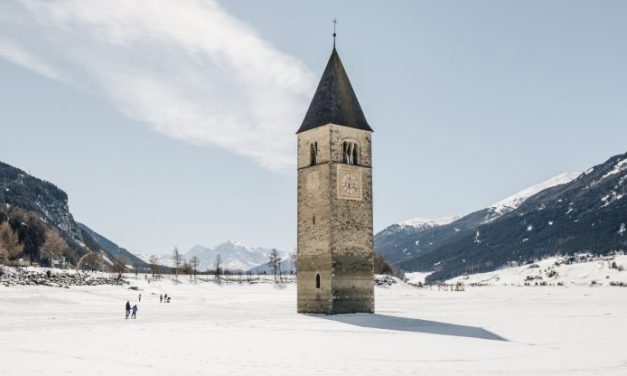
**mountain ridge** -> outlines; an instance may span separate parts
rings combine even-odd
[[[136,258],[129,252],[93,231],[88,227],[77,222],[69,210],[68,197],[67,193],[52,183],[42,179],[37,178],[18,168],[0,161],[0,202],[9,207],[15,207],[38,216],[44,223],[56,229],[78,257],[82,256],[90,250],[95,251],[102,249],[113,258],[120,257],[130,264],[139,263],[146,266],[142,261]],[[40,258],[39,249],[33,249],[28,256],[36,262]],[[114,252],[107,244],[112,244],[119,249]],[[38,239],[38,243],[44,242],[42,239]]]
[[[537,184],[525,188],[514,194],[487,207],[465,215],[449,216],[434,220],[420,218],[420,221],[412,220],[404,221],[387,227],[375,235],[375,249],[387,260],[397,266],[410,259],[433,251],[443,244],[455,241],[473,231],[480,225],[494,220],[506,213],[513,210],[531,196],[541,190],[556,184],[567,182],[569,178],[574,179],[581,173],[562,173]]]
[[[247,271],[261,266],[268,262],[268,255],[272,249],[255,246],[254,247],[245,245],[237,241],[228,240],[213,247],[209,247],[201,245],[193,245],[187,252],[182,253],[182,257],[188,262],[194,257],[198,257],[199,261],[198,270],[203,271],[209,269],[213,269],[217,256],[220,255],[221,259],[221,268],[233,271]],[[172,266],[172,255],[165,254],[156,256],[160,263],[166,266]],[[137,253],[137,256],[149,263],[149,255]],[[284,256],[285,252],[278,250],[280,256]]]
[[[406,228],[396,225],[389,226],[374,236],[376,250],[391,262],[405,271],[434,272],[427,278],[432,281],[448,279],[460,274],[490,271],[510,261],[528,262],[538,257],[546,257],[559,252],[570,253],[584,251],[602,253],[627,247],[627,243],[617,236],[621,223],[627,222],[627,204],[623,198],[626,190],[627,172],[627,153],[614,156],[582,173],[565,173],[519,192],[486,208],[471,213],[451,223],[426,229],[418,228]]]

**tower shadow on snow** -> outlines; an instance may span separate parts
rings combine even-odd
[[[443,335],[464,337],[500,341],[506,341],[508,340],[481,327],[477,327],[425,320],[419,319],[376,314],[359,313],[355,314],[324,315],[318,314],[309,314],[308,316],[315,317],[361,327],[409,332]]]

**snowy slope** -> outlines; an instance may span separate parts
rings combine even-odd
[[[287,275],[296,273],[296,253],[292,253],[287,255],[283,255],[280,264],[280,268],[282,273]],[[271,267],[266,261],[264,263],[249,270],[252,274],[269,274],[273,272]]]
[[[426,279],[433,272],[406,272],[405,275],[406,282],[412,284],[416,285],[420,284],[424,284]]]
[[[161,254],[157,255],[156,253],[155,255],[157,258],[159,266],[160,265],[161,265],[169,267],[173,267],[172,255],[170,254],[165,255]],[[150,263],[150,259],[153,255],[141,252],[133,252],[133,254],[147,263]]]
[[[524,262],[560,253],[567,254],[583,251],[600,254],[627,249],[627,222],[625,215],[627,208],[627,152],[612,157],[582,173],[564,173],[534,185],[478,211],[473,212],[453,221],[419,219],[389,226],[375,235],[375,250],[392,264],[406,272],[433,272],[427,278],[432,281],[449,279],[461,274],[484,272],[494,270],[512,261]]]
[[[387,227],[375,235],[375,246],[378,253],[385,257],[388,261],[397,266],[416,257],[422,256],[435,250],[444,244],[458,240],[469,234],[474,233],[479,226],[493,221],[517,208],[532,196],[545,189],[570,182],[578,177],[581,173],[563,173],[545,181],[527,188],[484,209],[462,216],[449,216],[436,219],[416,218],[404,221]]]
[[[124,248],[120,247],[119,245],[93,230],[84,224],[77,222],[77,225],[88,235],[109,255],[111,259],[118,257],[124,259],[128,265],[139,265],[140,268],[145,268],[149,265],[144,265],[141,261],[147,263],[147,261]],[[112,263],[109,259],[109,264],[113,264]]]
[[[579,172],[566,172],[553,177],[541,183],[529,187],[517,193],[495,203],[489,207],[493,213],[497,214],[497,217],[507,212],[511,211],[517,208],[530,197],[548,188],[568,183],[572,181],[582,174]],[[495,219],[496,217],[492,217],[491,220]]]
[[[487,208],[491,213],[488,220],[493,220],[505,213],[513,210],[520,206],[527,199],[545,189],[570,182],[580,176],[581,172],[565,172],[540,183],[528,187],[506,198],[495,203]],[[464,216],[453,215],[440,218],[433,219],[418,217],[400,222],[398,225],[422,229],[426,229],[450,224],[458,220]]]
[[[571,256],[564,256],[550,257],[531,264],[500,269],[492,272],[480,273],[457,277],[447,281],[447,283],[455,283],[459,281],[465,284],[498,285],[512,285],[521,286],[527,284],[532,286],[545,284],[552,285],[562,284],[566,286],[579,285],[594,285],[609,286],[611,282],[627,284],[627,255],[595,256],[584,253]]]
[[[447,280],[467,273],[472,274],[496,270],[515,261],[524,263],[558,254],[573,254],[577,252],[587,252],[602,255],[615,251],[627,250],[627,238],[622,228],[626,222],[627,202],[624,198],[627,194],[627,152],[612,157],[566,183],[575,174],[565,174],[507,200],[502,201],[494,206],[503,213],[495,220],[483,221],[473,230],[451,241],[441,245],[430,253],[422,254],[398,265],[406,271],[435,271],[426,279],[430,281]],[[528,194],[545,186],[549,187],[525,199]],[[456,226],[463,218],[447,226]]]
[[[457,220],[462,217],[455,215],[453,216],[449,216],[436,219],[430,219],[418,217],[400,222],[399,225],[425,229],[448,224]]]

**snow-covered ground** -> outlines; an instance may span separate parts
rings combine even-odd
[[[460,281],[466,284],[511,285],[534,285],[542,284],[571,286],[576,285],[590,285],[609,286],[611,282],[627,284],[627,255],[601,256],[595,256],[584,254],[579,254],[574,256],[564,256],[547,258],[532,264],[501,269],[491,272],[474,274],[467,276],[461,276],[447,281],[447,283],[455,283]]]
[[[376,288],[376,313],[332,316],[296,314],[295,309],[295,284],[289,284],[280,288],[270,284],[231,284],[219,286],[211,282],[175,284],[167,279],[150,283],[131,277],[131,282],[139,287],[143,296],[137,320],[124,320],[123,306],[127,299],[136,304],[138,293],[125,287],[108,286],[61,288],[16,286],[0,288],[0,375],[308,375],[459,375],[627,375],[627,354],[624,348],[627,337],[627,288],[555,287],[526,288],[506,287],[467,288],[463,293],[413,288],[403,284]],[[158,295],[167,292],[174,302],[160,305]]]
[[[515,286],[557,285],[562,286],[611,286],[611,284],[627,284],[627,255],[621,254],[602,256],[594,256],[585,252],[571,256],[556,256],[543,259],[532,264],[502,268],[496,271],[460,276],[446,281],[446,284],[454,284],[461,282],[466,285]],[[424,284],[426,278],[434,272],[405,272],[406,281],[411,284]]]
[[[426,279],[429,275],[433,273],[434,272],[406,272],[405,274],[405,278],[408,283],[417,285],[420,284],[424,284]]]

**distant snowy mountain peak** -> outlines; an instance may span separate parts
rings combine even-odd
[[[399,223],[400,226],[407,226],[417,228],[430,228],[445,225],[457,220],[462,217],[456,215],[452,216],[449,216],[436,219],[428,219],[419,217],[407,220]]]
[[[221,263],[221,267],[233,271],[238,270],[245,271],[261,265],[267,263],[269,254],[272,249],[259,247],[249,247],[237,241],[228,240],[214,247],[208,247],[200,245],[195,245],[187,252],[182,254],[184,260],[188,262],[194,257],[198,257],[199,261],[199,270],[213,269],[218,255],[220,255]],[[158,261],[161,265],[173,267],[172,254],[157,255]],[[149,255],[136,253],[137,256],[148,262],[150,257]],[[278,250],[279,254],[284,258],[285,252]]]
[[[200,262],[199,267],[202,271],[213,267],[217,257],[219,254],[222,261],[222,267],[231,270],[240,270],[244,271],[260,265],[266,263],[271,249],[259,247],[249,247],[237,241],[229,240],[212,248],[197,245],[191,248],[183,257],[188,261],[195,256],[199,258]],[[284,252],[279,250],[279,254],[284,255]]]
[[[574,180],[582,174],[579,172],[566,172],[538,184],[529,187],[515,194],[493,204],[489,208],[492,212],[498,216],[511,211],[517,208],[530,197],[548,188],[568,183]]]
[[[158,255],[154,255],[157,257],[157,263],[160,265],[168,267],[173,267],[173,263],[172,256],[171,254],[162,254]],[[142,252],[133,252],[134,255],[139,258],[143,261],[148,264],[150,264],[150,259],[153,255]]]
[[[538,184],[531,186],[488,207],[482,220],[482,223],[487,223],[493,221],[501,216],[514,210],[517,208],[530,197],[548,188],[568,183],[574,180],[582,174],[579,172],[566,172]],[[426,219],[420,217],[400,222],[396,228],[390,227],[387,231],[388,234],[395,233],[404,229],[417,230],[425,230],[447,225],[460,219],[464,216],[448,216],[436,219]],[[616,166],[617,171],[623,167],[620,161]]]
[[[220,244],[213,248],[218,249],[227,249],[227,250],[240,248],[249,249],[247,248],[252,248],[254,247],[249,247],[243,244],[238,241],[227,240],[227,241]]]

